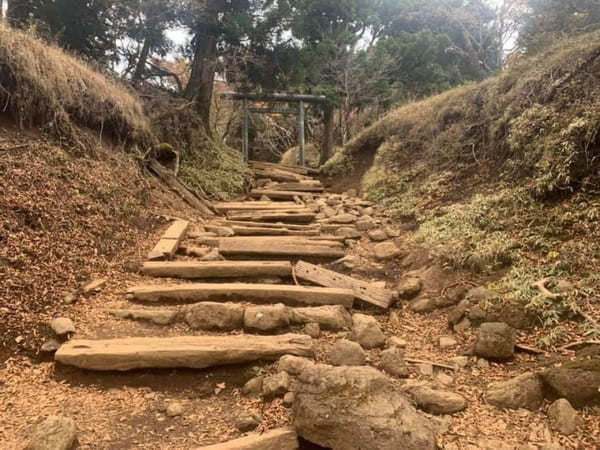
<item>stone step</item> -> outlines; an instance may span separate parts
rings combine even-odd
[[[290,262],[286,261],[215,261],[207,262],[185,261],[175,261],[171,262],[147,262],[142,265],[142,273],[149,276],[158,277],[185,278],[184,279],[251,277],[292,277],[292,266]]]
[[[262,434],[254,434],[227,442],[203,447],[195,450],[295,450],[299,448],[299,443],[297,435],[293,428],[289,427],[269,431]]]
[[[171,301],[184,301],[188,302],[209,301],[255,301],[263,303],[285,303],[307,305],[341,305],[349,309],[353,306],[354,294],[351,290],[345,289],[302,286],[235,283],[218,284],[214,283],[189,283],[191,284],[168,285],[144,285],[136,286],[128,290],[128,297],[135,300],[148,302]]]
[[[159,369],[172,368],[185,368],[200,369],[215,366],[248,363],[260,360],[275,360],[284,355],[313,356],[312,339],[306,335],[287,334],[276,336],[255,336],[249,335],[227,336],[192,336],[161,338],[157,337],[127,338],[103,340],[94,340],[74,339],[63,344],[55,354],[55,360],[63,364],[89,370],[102,371],[122,371],[153,368]]]

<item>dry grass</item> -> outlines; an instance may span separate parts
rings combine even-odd
[[[90,150],[92,142],[77,128],[90,129],[100,138],[107,137],[127,147],[135,145],[146,147],[154,143],[149,124],[140,102],[123,87],[94,70],[86,64],[56,47],[48,45],[25,33],[0,24],[0,111],[8,112],[23,128],[40,127],[66,143],[81,150]]]

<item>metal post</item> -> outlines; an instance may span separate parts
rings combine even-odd
[[[243,103],[243,128],[242,132],[243,136],[242,135],[243,143],[243,153],[244,161],[248,161],[249,157],[249,113],[248,100],[244,98]]]
[[[305,124],[304,115],[304,102],[299,100],[298,123],[298,129],[299,151],[299,165],[303,167],[305,166],[305,137],[304,128]]]

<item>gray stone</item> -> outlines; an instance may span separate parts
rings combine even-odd
[[[396,238],[400,236],[401,234],[401,232],[397,229],[390,226],[386,226],[384,229],[385,233],[391,238]]]
[[[568,400],[564,399],[559,399],[552,404],[548,410],[548,416],[551,429],[555,430],[564,435],[569,435],[575,433],[578,427],[582,425],[583,420],[578,414],[576,410],[572,407]]]
[[[313,443],[328,448],[350,450],[368,449],[389,450],[432,450],[436,448],[436,439],[431,422],[417,412],[410,402],[388,378],[372,367],[335,367],[314,363],[308,360],[301,362],[292,362],[288,357],[287,365],[300,370],[294,382],[293,426],[300,436]]]
[[[466,317],[452,327],[456,333],[465,333],[470,329],[472,325],[470,320]]]
[[[469,358],[466,356],[458,356],[456,357],[450,358],[448,361],[450,365],[453,365],[458,368],[464,368],[468,366],[469,362]]]
[[[530,410],[537,410],[541,405],[543,401],[543,396],[542,383],[540,378],[537,374],[531,373],[525,373],[510,380],[502,382],[491,383],[488,387],[486,397],[487,402],[499,408],[519,409],[524,408]]]
[[[478,358],[476,364],[477,367],[482,369],[486,369],[490,367],[490,362],[483,358]]]
[[[368,217],[362,217],[357,221],[355,225],[357,230],[360,231],[365,232],[371,230],[375,227],[377,226],[375,222],[372,218],[367,216]]]
[[[320,325],[317,323],[311,322],[313,323],[307,323],[303,328],[303,333],[315,339],[320,337],[321,333]]]
[[[235,233],[233,229],[228,227],[220,226],[221,227],[216,227],[215,232],[216,233],[218,237],[230,237],[235,236]]]
[[[75,422],[70,418],[59,416],[50,416],[40,423],[34,428],[32,437],[26,450],[68,450],[72,448],[75,442],[77,435],[77,428]]]
[[[245,329],[264,332],[277,330],[288,327],[290,324],[290,313],[289,308],[282,304],[275,304],[277,305],[257,306],[247,307],[244,314],[244,325]]]
[[[168,325],[174,322],[178,315],[178,311],[170,310],[123,310],[119,309],[117,310],[107,310],[107,313],[119,318],[146,321],[152,322],[157,325]]]
[[[274,375],[270,376],[264,378],[262,388],[262,396],[266,399],[272,399],[277,397],[281,397],[289,391],[290,385],[290,379],[288,373],[282,371]]]
[[[374,255],[377,260],[384,261],[393,259],[402,255],[403,252],[399,249],[393,241],[386,241],[375,245],[374,250]]]
[[[357,366],[364,365],[366,360],[366,355],[362,347],[358,343],[343,339],[337,341],[333,346],[330,353],[330,361],[335,366]]]
[[[370,240],[376,242],[380,242],[384,241],[389,238],[388,237],[384,230],[380,229],[373,229],[368,232],[368,236]]]
[[[428,413],[439,415],[450,414],[464,410],[467,405],[466,400],[460,395],[452,392],[440,390],[435,390],[427,386],[420,385],[408,388],[407,391],[419,408]]]
[[[491,322],[482,324],[479,330],[474,349],[474,353],[478,356],[488,359],[499,360],[504,360],[514,358],[514,349],[516,342],[516,337],[515,330],[503,322]]]
[[[477,304],[482,301],[487,300],[490,296],[490,292],[484,287],[481,286],[470,289],[465,296],[465,300],[473,304]]]
[[[377,321],[374,317],[362,314],[354,314],[352,317],[352,331],[353,339],[359,343],[364,349],[370,349],[385,346],[385,337]]]
[[[423,287],[423,283],[421,279],[416,277],[407,277],[400,281],[397,287],[398,295],[402,298],[408,300],[412,299],[420,293]]]
[[[600,358],[594,358],[590,359],[582,359],[566,363],[561,367],[548,369],[540,373],[545,387],[550,395],[554,398],[565,398],[576,408],[595,405],[600,405]]]
[[[402,378],[407,378],[409,375],[409,370],[407,365],[404,359],[404,353],[402,348],[396,346],[385,350],[381,354],[381,368],[388,373],[395,376]]]
[[[452,337],[446,336],[442,336],[444,337],[440,337],[439,342],[440,349],[444,350],[449,349],[454,347],[458,344],[456,340]]]
[[[203,330],[216,330],[229,331],[242,328],[243,324],[244,308],[237,304],[209,302],[203,302],[189,306],[184,312],[185,320],[191,328]]]
[[[51,321],[50,326],[57,336],[62,336],[66,335],[70,333],[75,333],[75,327],[71,319],[62,317],[60,318],[56,318]]]
[[[415,312],[420,313],[427,313],[433,311],[438,308],[436,301],[432,298],[428,297],[422,297],[414,300],[410,303],[410,309]]]
[[[54,353],[60,348],[61,344],[55,339],[49,339],[41,346],[40,351],[46,353]]]
[[[247,432],[255,429],[259,426],[262,421],[262,415],[260,411],[254,410],[248,410],[239,412],[234,420],[235,426],[239,431],[243,432]]]
[[[290,320],[294,323],[299,323],[303,324],[315,322],[323,329],[337,331],[350,328],[352,324],[352,316],[342,305],[327,305],[326,306],[299,308],[290,308]]]
[[[392,347],[397,347],[404,348],[407,346],[407,342],[405,339],[398,337],[394,336],[389,339],[389,346]]]
[[[432,364],[424,363],[422,363],[417,365],[417,367],[421,375],[431,377],[434,373],[434,369]]]
[[[345,214],[339,214],[335,216],[328,220],[332,223],[346,224],[350,224],[355,222],[357,221],[357,217],[353,215],[348,213],[343,213]]]
[[[242,393],[245,395],[258,395],[262,393],[263,382],[264,378],[262,375],[257,377],[253,378],[246,382],[242,389]]]
[[[184,411],[184,407],[182,403],[176,401],[168,404],[165,412],[168,417],[173,417],[180,416],[182,415]]]
[[[292,406],[294,402],[295,396],[293,392],[288,392],[284,395],[283,400],[283,404],[288,407]]]

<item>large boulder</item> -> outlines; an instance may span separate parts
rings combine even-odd
[[[290,324],[290,313],[289,308],[282,304],[275,304],[277,305],[255,306],[246,308],[243,319],[244,321],[244,328],[248,330],[264,332],[273,331],[288,327]]]
[[[280,359],[279,370],[287,370],[295,377],[292,384],[295,397],[293,406],[294,426],[300,436],[313,443],[336,450],[376,449],[381,450],[424,450],[437,448],[435,436],[431,422],[415,410],[411,403],[387,377],[372,367],[335,367],[315,363],[304,358],[286,356]]]
[[[75,422],[70,418],[58,416],[50,416],[42,422],[37,425],[33,431],[32,437],[26,450],[68,450],[72,448],[76,440],[77,430]]]
[[[531,410],[537,410],[541,405],[544,399],[542,382],[539,376],[533,373],[525,373],[510,380],[502,382],[491,383],[488,387],[486,398],[487,402],[499,408],[518,409],[523,408]]]
[[[322,329],[336,331],[352,327],[352,317],[348,311],[342,305],[325,305],[327,306],[298,308],[292,308],[290,311],[290,317],[292,322],[301,324],[312,323],[318,323]]]
[[[236,304],[208,302],[193,304],[185,310],[185,319],[189,326],[194,329],[207,330],[216,330],[229,331],[242,328],[243,324],[244,308]]]
[[[474,348],[474,354],[483,358],[497,360],[504,360],[514,358],[514,349],[516,342],[516,335],[515,330],[505,323],[499,322],[489,322],[481,325]]]
[[[582,424],[583,420],[578,414],[576,410],[572,407],[568,400],[564,399],[559,399],[552,403],[552,404],[548,410],[548,416],[551,428],[556,431],[564,435],[569,435],[575,433],[578,427]]]
[[[600,404],[600,358],[576,361],[566,363],[562,367],[549,369],[540,374],[549,395],[554,398],[566,398],[574,407],[580,407]]]
[[[354,314],[352,317],[352,331],[353,339],[359,343],[364,349],[370,349],[384,346],[386,341],[385,337],[377,321],[374,317],[362,314]]]

